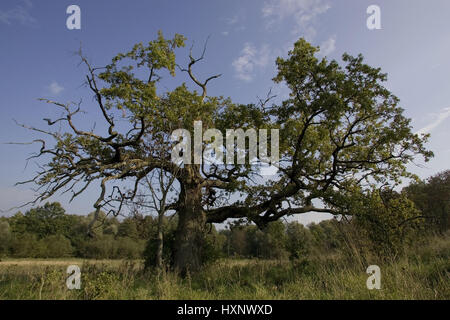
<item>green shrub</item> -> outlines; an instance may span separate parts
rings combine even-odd
[[[59,258],[72,256],[73,252],[73,248],[69,239],[68,239],[62,235],[51,235],[40,240],[41,245],[44,250],[40,254],[42,258]]]
[[[145,247],[145,240],[138,240],[127,237],[120,237],[115,239],[115,244],[116,248],[115,249],[115,258],[137,259],[142,257]]]

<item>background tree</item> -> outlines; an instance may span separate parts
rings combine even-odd
[[[209,223],[220,223],[230,218],[244,218],[263,229],[271,222],[285,216],[313,211],[330,213],[336,215],[352,215],[354,211],[349,205],[354,197],[380,183],[399,184],[402,177],[413,177],[406,170],[406,164],[419,154],[427,160],[433,155],[422,146],[426,138],[412,133],[409,119],[404,117],[397,98],[382,85],[387,76],[378,69],[364,64],[362,56],[343,55],[343,67],[338,62],[314,57],[318,50],[303,39],[298,40],[286,59],[277,58],[278,74],[273,81],[285,83],[290,90],[289,98],[279,104],[269,106],[270,99],[255,105],[238,105],[222,97],[212,97],[207,94],[207,86],[218,74],[202,80],[194,74],[194,66],[204,59],[206,45],[200,57],[194,58],[191,47],[187,67],[178,66],[200,90],[192,90],[184,83],[172,90],[164,89],[161,81],[167,74],[174,77],[176,67],[175,50],[184,46],[185,38],[178,34],[168,41],[160,32],[157,39],[146,44],[139,43],[126,53],[115,56],[106,68],[94,68],[82,54],[82,60],[88,71],[86,82],[108,127],[106,135],[80,130],[73,120],[81,110],[81,104],[67,104],[46,100],[64,111],[65,116],[56,120],[44,119],[50,127],[61,122],[67,124],[69,131],[51,131],[24,126],[57,141],[51,146],[43,139],[35,139],[43,146],[35,157],[48,156],[52,157],[31,181],[43,188],[38,200],[44,200],[59,191],[70,190],[75,198],[95,181],[100,181],[100,195],[94,204],[96,218],[103,207],[115,204],[107,213],[117,215],[125,202],[135,198],[142,180],[154,170],[161,170],[174,176],[179,186],[176,193],[177,201],[172,207],[177,212],[178,222],[175,239],[174,267],[180,271],[193,270],[200,268]],[[235,128],[279,129],[281,138],[279,172],[269,179],[259,179],[259,167],[249,165],[230,165],[175,163],[171,161],[171,153],[176,142],[168,142],[171,132],[182,127],[193,135],[195,120],[202,120],[203,129],[216,128],[222,131]],[[115,126],[118,117],[128,120],[130,128]],[[124,193],[122,183],[128,180],[135,188]],[[184,150],[193,163],[194,153]]]
[[[428,228],[440,232],[444,232],[450,228],[450,170],[446,170],[435,175],[429,178],[425,181],[416,182],[411,184],[403,190],[406,196],[413,201],[416,206],[422,213],[427,223]]]
[[[164,263],[163,258],[164,235],[165,219],[165,214],[172,209],[170,202],[174,202],[171,195],[175,189],[174,184],[175,176],[161,170],[155,170],[145,177],[141,193],[131,202],[132,210],[135,214],[139,215],[143,212],[148,212],[151,214],[156,214],[156,237],[150,236],[149,241],[156,241],[156,255],[155,259],[152,255],[147,255],[146,266],[155,265],[157,268],[162,269]],[[150,242],[148,245],[149,250],[154,247]]]
[[[137,239],[138,237],[138,228],[137,230],[136,222],[131,218],[125,218],[118,228],[117,236],[125,237],[129,237],[133,239]]]
[[[307,257],[310,251],[312,240],[309,230],[307,229],[301,224],[297,222],[292,222],[287,224],[286,229],[286,248],[289,254],[289,258],[293,260]]]
[[[10,226],[8,222],[3,220],[4,219],[0,219],[0,257],[7,255],[9,247],[9,243],[11,235]]]
[[[39,238],[43,238],[47,236],[59,234],[68,235],[70,230],[70,216],[65,215],[65,211],[62,207],[60,203],[56,202],[52,203],[47,203],[43,206],[33,208],[26,212],[25,215],[19,214],[15,215],[13,222],[13,232],[19,231],[22,233],[28,232],[34,234]]]

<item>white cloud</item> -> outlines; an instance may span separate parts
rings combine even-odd
[[[337,37],[333,36],[328,39],[320,44],[320,54],[324,56],[326,56],[332,53],[336,48],[336,38]]]
[[[240,56],[231,63],[236,73],[236,77],[244,81],[250,82],[249,81],[253,80],[254,74],[257,68],[263,68],[267,66],[270,60],[270,51],[268,46],[264,45],[258,49],[251,43],[245,43],[244,47],[241,52]]]
[[[449,117],[450,117],[450,107],[449,107],[442,109],[442,111],[436,115],[434,121],[429,124],[418,131],[417,130],[416,134],[425,134],[430,132],[437,127],[445,120]]]
[[[65,89],[55,81],[53,81],[48,87],[48,91],[53,95],[58,95]]]
[[[11,9],[4,11],[0,11],[0,22],[5,24],[10,25],[14,22],[18,22],[23,25],[31,25],[36,23],[36,19],[31,16],[30,11],[33,5],[30,0],[21,0],[18,5],[17,5]]]
[[[316,32],[314,25],[317,16],[326,12],[331,7],[326,0],[271,0],[264,3],[262,10],[262,16],[268,20],[268,27],[272,26],[274,23],[289,19],[294,19],[295,24],[292,30],[293,33],[297,35],[300,33],[306,38],[310,40],[315,36]]]
[[[222,34],[224,36],[228,36],[229,34],[229,32],[227,31],[223,31]]]

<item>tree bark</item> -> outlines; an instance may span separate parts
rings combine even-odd
[[[157,235],[157,248],[156,261],[156,265],[158,269],[162,269],[163,265],[163,218],[165,210],[164,208],[161,212],[158,212],[158,216]]]
[[[206,215],[202,207],[202,191],[198,184],[194,183],[181,186],[180,201],[179,219],[175,237],[175,246],[174,269],[184,275],[188,272],[199,270],[202,264],[202,251],[204,243],[204,239],[206,219]]]

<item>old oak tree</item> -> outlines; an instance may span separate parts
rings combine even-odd
[[[35,177],[22,183],[36,183],[40,194],[34,201],[42,201],[58,192],[71,191],[74,199],[94,183],[99,183],[99,194],[94,206],[97,217],[101,209],[116,216],[125,204],[133,201],[146,177],[156,170],[175,178],[174,202],[165,204],[165,210],[175,212],[178,218],[173,266],[178,271],[195,270],[201,266],[204,237],[210,223],[220,223],[230,218],[244,218],[262,228],[270,222],[286,216],[310,212],[326,212],[335,215],[352,215],[362,194],[374,192],[381,185],[395,185],[404,177],[413,177],[406,170],[406,164],[419,154],[427,161],[433,154],[424,148],[425,138],[412,133],[409,119],[404,116],[397,97],[383,86],[387,76],[378,69],[364,64],[362,56],[343,55],[342,64],[315,56],[318,50],[303,39],[297,41],[287,57],[276,59],[278,74],[273,80],[278,83],[283,82],[290,90],[289,97],[277,105],[270,100],[248,105],[234,103],[228,98],[208,96],[207,84],[220,76],[217,74],[201,80],[194,72],[195,67],[204,57],[205,50],[198,59],[190,52],[187,65],[177,65],[175,51],[185,45],[185,38],[178,34],[167,40],[160,31],[157,39],[146,44],[139,43],[126,53],[115,56],[107,67],[94,68],[80,51],[80,56],[87,70],[86,85],[93,95],[95,104],[107,127],[107,134],[100,134],[93,130],[84,131],[77,126],[75,117],[82,118],[80,104],[68,104],[42,99],[63,111],[64,115],[57,119],[45,119],[50,129],[23,126],[55,140],[35,139],[42,146],[35,156],[44,158]],[[227,129],[279,129],[279,170],[274,176],[261,178],[258,167],[250,164],[232,165],[173,163],[171,153],[176,142],[170,142],[170,134],[179,127],[193,132],[195,121],[202,120],[204,129],[215,128],[223,132]],[[198,90],[192,90],[184,83],[170,91],[160,83],[164,76],[175,77],[176,70],[183,72]],[[120,130],[116,119],[125,120],[129,128]]]

